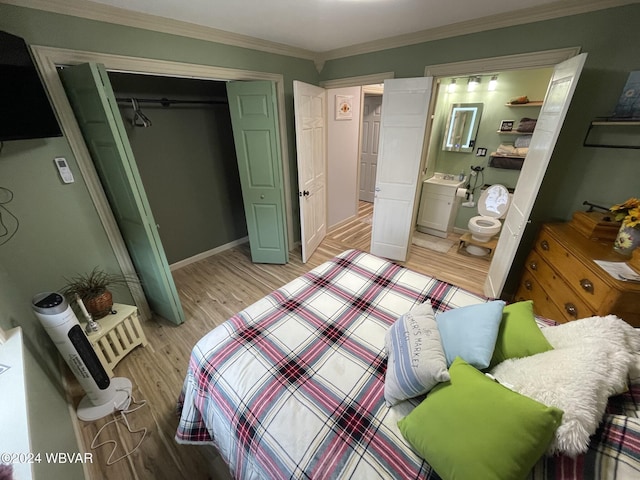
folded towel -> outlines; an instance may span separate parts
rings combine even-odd
[[[526,156],[528,152],[529,148],[527,147],[516,147],[513,145],[506,144],[502,144],[497,148],[496,152],[498,155],[509,156]]]
[[[500,144],[498,148],[497,147],[497,152],[498,154],[507,155],[514,155],[516,151],[516,150],[515,146],[507,144]]]
[[[518,136],[515,140],[513,145],[517,148],[528,148],[530,144],[531,139],[531,135],[525,135],[523,136]]]
[[[537,119],[527,118],[526,117],[521,119],[518,126],[516,130],[519,132],[525,132],[529,133],[534,131],[536,125]]]

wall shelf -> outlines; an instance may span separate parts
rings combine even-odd
[[[508,107],[518,108],[525,107],[540,107],[543,105],[543,101],[531,101],[527,103],[517,104],[509,104],[511,103],[504,104]]]
[[[503,131],[497,130],[498,135],[499,134],[510,135],[531,135],[534,133],[532,132],[520,132],[516,130],[508,131]]]
[[[591,121],[588,128],[582,145],[588,147],[607,148],[640,149],[640,119],[623,119],[611,117],[600,117]]]

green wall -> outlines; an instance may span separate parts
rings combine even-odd
[[[0,248],[0,273],[12,289],[11,294],[0,297],[0,323],[6,328],[15,324],[23,326],[35,360],[40,365],[55,367],[46,370],[55,385],[56,352],[29,308],[31,299],[36,292],[60,289],[65,278],[79,272],[87,272],[97,265],[110,272],[118,272],[119,268],[67,140],[62,138],[5,142],[0,155],[0,186],[11,190],[15,197],[6,207],[19,219],[19,227],[14,237]],[[296,79],[317,85],[318,75],[312,61],[299,59],[126,27],[7,5],[0,3],[0,29],[25,38],[28,44],[168,60],[282,74],[285,79],[286,120],[288,132],[288,152],[292,177],[292,200],[297,212],[297,188],[293,126],[292,80]],[[69,427],[70,419],[62,393],[54,388],[48,414],[61,419]],[[68,185],[62,183],[53,162],[57,156],[66,157],[76,181]],[[58,431],[60,446],[75,444],[71,431],[67,429]],[[33,445],[40,445],[52,439],[52,432],[39,429]],[[131,304],[132,298],[128,291],[114,291],[115,301]],[[299,231],[298,215],[294,215],[294,231]],[[81,478],[63,474],[60,478]],[[72,452],[74,448],[63,449]]]
[[[228,104],[174,104],[166,108],[158,103],[140,103],[142,111],[153,122],[150,128],[133,127],[132,123],[133,111],[130,103],[120,103],[119,106],[155,221],[159,226],[159,233],[169,264],[174,263],[247,236],[247,230]],[[141,75],[110,73],[109,77],[117,98],[161,99],[165,98],[190,101],[226,99],[226,82],[220,82]]]
[[[638,150],[583,147],[582,143],[590,121],[596,117],[611,115],[630,71],[640,70],[640,38],[637,34],[637,26],[640,22],[640,5],[635,4],[585,14],[489,31],[328,61],[321,73],[322,80],[393,71],[396,77],[423,76],[425,66],[482,58],[579,46],[588,57],[532,213],[532,223],[525,231],[525,235],[505,288],[505,294],[513,293],[526,255],[541,222],[570,219],[573,212],[582,209],[583,200],[606,206],[620,202],[632,196],[640,196],[640,154]]]
[[[450,38],[404,47],[328,61],[319,75],[310,61],[160,33],[0,4],[0,29],[24,37],[29,44],[169,60],[284,74],[287,130],[293,206],[297,210],[292,93],[293,79],[315,84],[322,80],[393,71],[396,77],[423,76],[425,66],[480,58],[578,46],[589,55],[533,212],[533,219],[507,285],[507,293],[519,274],[523,253],[527,250],[540,222],[555,219],[568,219],[585,199],[606,206],[631,196],[639,196],[640,156],[637,150],[584,148],[581,142],[591,119],[611,113],[630,71],[640,69],[640,37],[636,34],[640,20],[640,5],[633,5],[564,18]],[[0,261],[6,280],[12,287],[12,294],[2,298],[2,323],[18,323],[25,327],[38,361],[44,365],[50,364],[52,353],[28,307],[32,295],[39,291],[60,288],[64,277],[99,265],[109,271],[117,271],[118,267],[66,139],[54,139],[6,142],[0,156],[0,186],[14,191],[14,200],[6,206],[21,222],[14,238],[0,247]],[[55,156],[65,156],[76,178],[74,185],[62,184],[53,165]],[[117,301],[131,301],[129,292],[116,292]],[[300,231],[295,214],[293,231]]]

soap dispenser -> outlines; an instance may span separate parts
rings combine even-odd
[[[460,181],[464,181],[465,177],[465,174],[463,170],[459,175],[458,180]]]

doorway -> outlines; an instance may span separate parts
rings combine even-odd
[[[511,208],[504,223],[510,234],[501,237],[496,250],[502,252],[497,261],[493,261],[485,285],[486,295],[494,297],[499,296],[512,263],[536,195],[568,107],[586,55],[580,55],[580,47],[560,49],[472,60],[429,66],[425,67],[424,76],[441,78],[441,77],[470,75],[475,72],[482,73],[542,68],[554,66],[554,76],[548,86],[548,97],[553,100],[541,108],[541,115],[544,119],[544,128],[540,128],[539,144],[535,150],[535,159],[528,163],[528,184],[523,186],[512,202],[517,208]],[[360,86],[370,82],[361,82],[362,76],[323,82],[324,87],[345,86]],[[428,162],[423,158],[420,175],[427,175],[434,172],[427,170]],[[430,138],[433,126],[428,122],[424,138]],[[382,79],[393,78],[393,73],[379,74]],[[434,102],[430,102],[429,116],[433,114]],[[414,222],[417,215],[417,208],[413,214]],[[417,185],[415,193],[419,193]]]
[[[195,260],[200,259],[226,245],[235,245],[247,240],[247,229],[226,90],[226,82],[111,72],[109,77],[150,205],[171,270]],[[148,125],[136,118],[138,111],[150,121]]]
[[[530,135],[513,132],[500,132],[500,123],[505,120],[514,121],[516,126],[523,117],[537,118],[540,112],[540,104],[534,102],[544,98],[553,69],[548,67],[534,69],[499,71],[482,74],[461,75],[437,78],[435,82],[437,87],[433,97],[433,112],[427,144],[425,163],[418,190],[422,190],[417,222],[412,238],[412,244],[444,253],[466,255],[474,259],[483,259],[486,264],[485,278],[492,261],[492,256],[473,256],[464,249],[458,249],[460,237],[467,233],[469,220],[478,214],[478,200],[484,189],[493,184],[502,184],[513,193],[520,175],[518,165],[503,165],[492,162],[492,153],[514,147],[516,139],[526,140]],[[481,104],[483,108],[474,147],[471,152],[455,151],[443,147],[445,131],[451,108],[455,104]],[[465,198],[439,194],[425,193],[424,181],[436,173],[450,175],[456,178],[461,174],[466,175],[462,187],[468,192]],[[530,106],[513,108],[508,105],[511,99],[527,95],[531,102]],[[436,232],[428,229],[431,234],[421,232],[423,221],[430,226],[440,225]],[[472,77],[480,81],[474,90],[468,90],[468,81]],[[526,155],[525,148],[518,150],[521,155]]]
[[[273,93],[277,107],[280,112],[285,112],[284,89],[284,80],[282,75],[209,66],[104,54],[93,52],[72,51],[46,47],[33,47],[34,58],[40,70],[74,155],[77,160],[79,169],[92,199],[121,269],[125,274],[134,275],[135,269],[121,235],[112,210],[106,197],[69,103],[66,94],[56,70],[57,65],[75,65],[92,62],[102,63],[108,70],[116,71],[209,80],[268,80],[274,85]],[[285,114],[277,116],[277,128],[279,132],[278,147],[281,153],[285,209],[287,230],[286,234],[289,239],[294,239],[291,206],[292,202]],[[131,292],[143,318],[147,319],[151,317],[150,309],[144,294],[140,288]]]
[[[361,140],[359,178],[359,200],[371,203],[374,201],[375,188],[379,139],[382,105],[382,93],[367,93],[367,89],[363,88],[364,97],[361,128]]]

